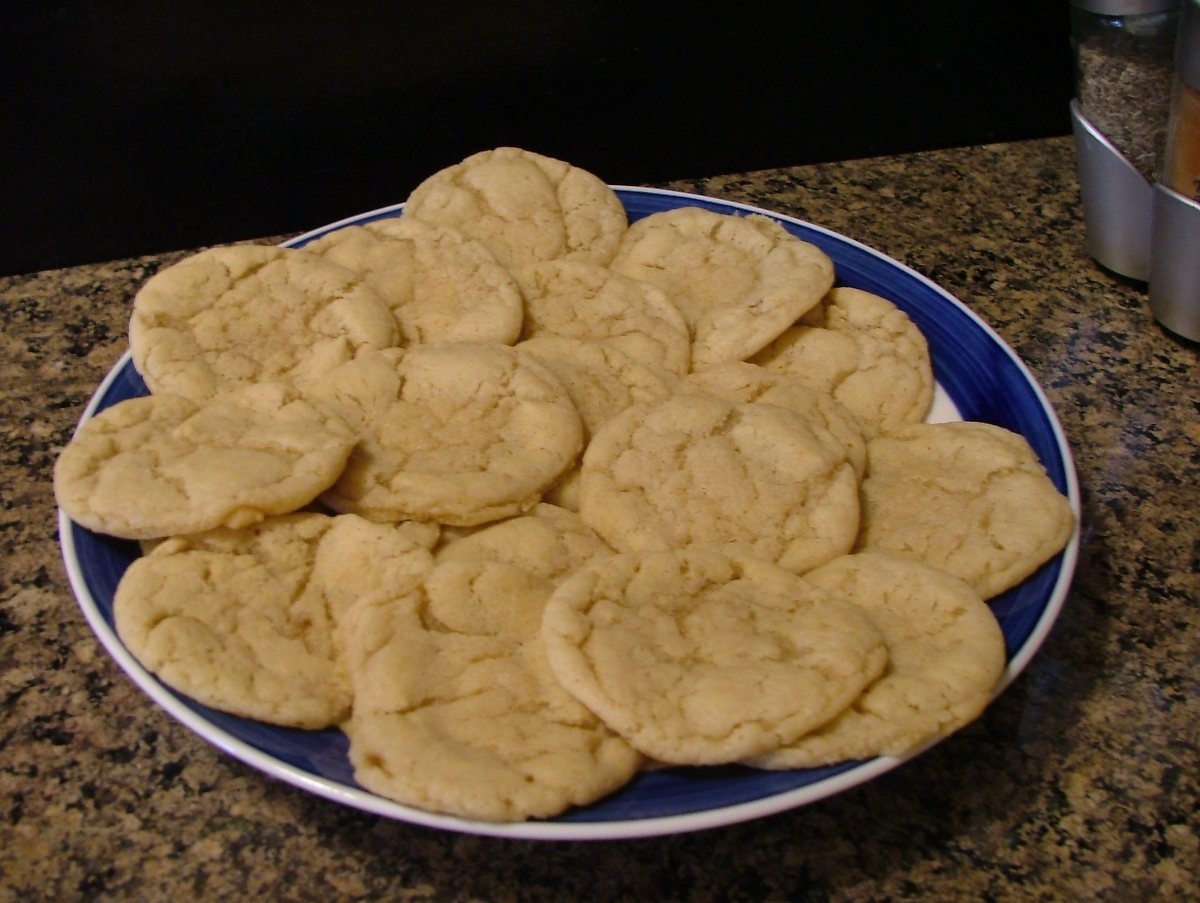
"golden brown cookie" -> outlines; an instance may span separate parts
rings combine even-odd
[[[647,282],[630,278],[598,264],[575,260],[557,260],[525,267],[516,273],[525,302],[525,318],[522,337],[527,339],[549,334],[597,342],[615,347],[643,365],[664,370],[677,376],[685,374],[690,370],[691,336],[682,314],[661,290]]]
[[[545,609],[542,631],[551,668],[565,687],[633,745],[661,763],[718,765],[773,750],[837,716],[883,669],[887,655],[880,633],[858,608],[809,589],[801,578],[765,561],[698,549],[681,552],[623,554],[588,563],[560,584]]]
[[[403,216],[454,227],[483,243],[502,264],[512,270],[530,264],[564,257],[608,264],[628,226],[625,210],[615,192],[589,171],[556,159],[512,146],[479,152],[426,178],[409,196]]]
[[[581,517],[618,551],[662,550],[707,546],[777,562],[787,569],[802,572],[850,550],[859,525],[858,485],[851,464],[815,434],[809,421],[798,413],[775,405],[730,402],[708,395],[680,393],[657,405],[629,409],[602,426],[584,453],[579,496]]]
[[[762,349],[818,303],[833,284],[833,263],[820,249],[791,235],[778,222],[757,214],[743,217],[719,214],[699,207],[683,207],[649,215],[631,225],[611,266],[616,272],[656,285],[682,313],[692,332],[692,368],[697,369],[730,360],[744,360]]]
[[[305,250],[322,256],[355,271],[387,303],[397,321],[406,344],[446,341],[491,341],[512,345],[520,335],[524,315],[522,296],[516,282],[482,244],[449,227],[436,225],[411,218],[390,218],[336,230],[305,246]]]
[[[991,424],[971,422],[912,425],[868,442],[868,473],[862,484],[863,524],[858,546],[862,551],[883,550],[908,553],[967,582],[986,600],[1016,585],[1065,547],[1074,530],[1075,518],[1069,501],[1055,488],[1024,436]]]
[[[82,425],[55,463],[54,484],[59,505],[75,521],[94,531],[127,538],[146,539],[252,524],[269,515],[286,513],[307,505],[338,478],[354,444],[356,434],[335,414],[299,397],[295,390],[278,382],[244,386],[198,402],[167,394],[129,399],[106,409]]]
[[[829,394],[812,388],[795,378],[748,362],[728,362],[691,373],[676,386],[679,391],[702,391],[731,401],[773,404],[788,408],[808,418],[814,425],[816,432],[835,449],[845,454],[859,477],[864,473],[866,462],[866,444],[861,425],[849,410]]]
[[[832,395],[855,415],[869,436],[923,420],[929,411],[935,387],[927,341],[909,316],[885,298],[857,289],[840,287],[833,289],[819,307],[752,358],[753,362],[793,377],[822,392]]]
[[[394,347],[400,338],[396,322],[383,300],[352,271],[306,251],[277,247],[245,245],[214,248],[196,254],[155,274],[136,294],[129,329],[130,347],[135,366],[153,393],[174,394],[197,400],[209,397],[219,391],[255,382],[286,381],[305,387],[362,350]]]
[[[988,606],[967,584],[910,556],[879,552],[843,556],[803,576],[805,582],[862,608],[881,632],[888,650],[888,665],[882,673],[844,713],[778,750],[752,760],[748,764],[771,769],[807,768],[882,755],[900,756],[956,730],[976,718],[993,697],[1005,667],[1005,643],[998,622]]]
[[[320,387],[319,396],[342,415],[360,437],[341,476],[321,499],[335,510],[357,513],[374,520],[418,520],[469,526],[519,514],[536,505],[545,489],[574,463],[584,441],[579,415],[559,381],[538,360],[502,344],[461,342],[416,345],[404,350],[365,355],[330,374]]]
[[[392,600],[377,599],[353,608],[342,629],[355,699],[353,716],[345,725],[356,779],[369,790],[406,804],[472,819],[513,821],[555,815],[572,806],[585,804],[621,786],[636,773],[642,758],[557,683],[546,661],[538,629],[551,584],[513,565],[465,561],[440,563],[416,589]]]
[[[349,530],[354,544],[382,526],[356,523],[355,516],[332,518],[318,514],[293,514],[270,519],[241,530],[222,529],[164,541],[125,570],[113,600],[117,633],[133,655],[167,684],[206,705],[234,714],[286,726],[315,729],[337,724],[350,714],[351,690],[335,637],[337,622],[353,602],[346,577],[360,590],[380,589],[386,576],[396,593],[433,565],[430,552],[393,527],[387,537],[374,537],[375,565],[369,573],[347,571],[343,555],[320,552],[322,540]]]

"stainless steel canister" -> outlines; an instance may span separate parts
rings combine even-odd
[[[1138,280],[1147,281],[1150,275],[1154,193],[1153,184],[1161,170],[1170,101],[1180,0],[1071,0],[1071,30],[1075,69],[1076,96],[1071,105],[1089,254],[1108,269]]]
[[[1159,182],[1154,188],[1151,274],[1149,278],[1149,297],[1151,309],[1158,321],[1169,330],[1194,341],[1200,341],[1200,0],[1187,0],[1182,9],[1175,60],[1175,73],[1163,166]]]

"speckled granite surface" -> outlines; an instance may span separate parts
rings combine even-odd
[[[1057,409],[1076,456],[1085,512],[1084,539],[1074,590],[1038,658],[976,724],[897,770],[837,797],[767,819],[696,834],[625,842],[569,843],[518,842],[445,833],[376,818],[308,795],[227,757],[166,717],[134,687],[95,640],[68,588],[56,538],[50,468],[95,386],[124,349],[130,298],[136,286],[176,254],[0,279],[0,486],[0,682],[0,899],[220,899],[266,895],[279,900],[383,899],[1016,900],[1138,900],[1195,898],[1200,892],[1200,544],[1200,350],[1156,327],[1140,289],[1100,270],[1085,255],[1071,142],[1056,139],[712,178],[669,186],[759,205],[822,224],[883,251],[942,284],[991,323],[1028,363]]]

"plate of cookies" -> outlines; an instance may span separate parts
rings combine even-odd
[[[701,830],[771,815],[834,795],[889,771],[975,720],[1035,656],[1065,601],[1078,549],[1079,497],[1070,450],[1050,404],[1024,363],[977,315],[926,277],[850,238],[783,214],[697,195],[607,184],[587,170],[531,151],[506,147],[480,152],[427,177],[404,202],[350,217],[276,245],[208,248],[154,274],[131,299],[130,348],[98,387],[53,472],[64,561],[81,608],[106,651],[157,705],[217,748],[273,777],[344,806],[432,828],[504,837],[558,840],[628,838]]]

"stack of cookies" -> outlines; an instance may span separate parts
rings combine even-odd
[[[1005,666],[1004,640],[986,600],[1016,585],[1065,546],[1074,528],[1072,511],[1021,436],[984,423],[925,423],[935,387],[925,338],[890,300],[837,284],[832,260],[764,215],[730,216],[685,206],[629,223],[617,195],[590,172],[519,148],[496,148],[434,174],[414,190],[401,215],[332,231],[302,248],[237,246],[208,249],[156,274],[135,297],[129,335],[133,361],[152,394],[112,406],[85,423],[57,461],[54,486],[63,511],[89,530],[143,541],[113,600],[117,631],[131,652],[164,682],[210,707],[292,728],[345,730],[357,781],[374,793],[430,811],[495,822],[549,817],[609,794],[645,768],[732,763],[782,770],[913,751],[974,719],[993,696]]]

